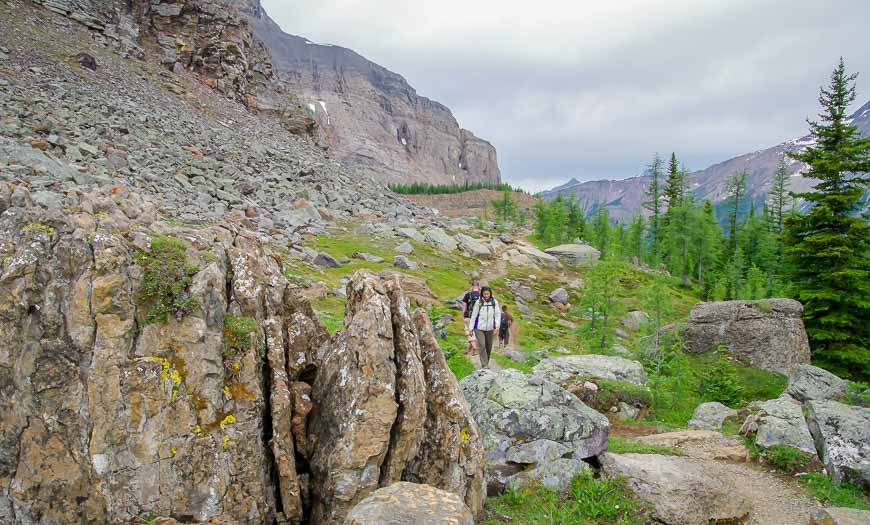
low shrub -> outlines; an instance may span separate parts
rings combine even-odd
[[[238,316],[226,316],[224,323],[224,356],[232,356],[245,351],[251,347],[251,334],[257,332],[257,324],[256,320],[250,317]]]
[[[138,250],[133,255],[134,262],[144,269],[144,273],[138,299],[139,304],[147,309],[145,324],[165,324],[171,314],[178,319],[191,313],[199,306],[197,300],[189,292],[193,277],[200,269],[194,265],[188,264],[185,244],[181,240],[166,236],[155,236],[151,241],[149,251]]]

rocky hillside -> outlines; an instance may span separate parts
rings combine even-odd
[[[762,202],[771,187],[775,170],[784,152],[800,151],[813,142],[811,137],[805,136],[800,138],[787,141],[770,148],[739,156],[689,174],[689,185],[698,199],[711,201],[715,204],[722,203],[727,196],[727,178],[744,169],[749,171],[748,187],[751,197],[757,202]],[[589,213],[597,206],[603,204],[608,208],[612,217],[619,220],[629,219],[637,213],[649,213],[641,207],[646,198],[644,193],[649,183],[649,177],[643,176],[621,180],[580,182],[575,179],[566,184],[542,193],[544,198],[551,199],[559,195],[574,195]],[[790,191],[807,191],[816,183],[812,180],[804,177],[800,174],[806,167],[790,158],[787,162],[791,173]],[[853,113],[852,122],[864,136],[870,136],[870,101]]]
[[[304,38],[287,34],[260,8],[254,22],[255,36],[267,44],[272,55],[279,82],[294,99],[316,119],[321,138],[340,159],[382,179],[394,182],[412,181],[434,183],[497,182],[501,181],[495,148],[469,131],[461,128],[449,109],[443,105],[417,94],[404,78],[368,60],[351,50],[337,46],[316,44]]]

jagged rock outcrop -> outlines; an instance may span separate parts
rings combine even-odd
[[[413,313],[397,279],[361,273],[349,282],[346,328],[331,339],[298,288],[282,276],[281,254],[246,229],[242,221],[216,226],[183,226],[162,221],[154,205],[123,185],[92,192],[66,191],[61,207],[43,208],[22,185],[0,184],[0,335],[5,340],[0,355],[0,521],[6,523],[78,523],[131,522],[142,516],[167,516],[180,522],[271,523],[280,512],[289,523],[341,523],[352,506],[380,487],[405,478],[455,493],[475,513],[482,508],[484,480],[482,440],[433,336],[426,314]]]
[[[500,176],[495,148],[469,131],[461,128],[449,109],[441,104],[418,95],[403,77],[367,60],[353,51],[339,46],[317,44],[300,37],[287,34],[261,9],[254,23],[256,37],[264,41],[271,52],[276,70],[284,86],[317,122],[321,138],[343,161],[379,178],[394,182],[429,182],[434,183],[499,182]]]
[[[807,335],[801,317],[804,308],[799,302],[789,299],[769,299],[757,302],[741,301],[732,301],[700,303],[693,308],[683,334],[689,352],[700,353],[714,351],[721,345],[730,354],[747,365],[789,375],[800,365],[810,363],[810,349]]]
[[[272,65],[268,50],[253,37],[252,17],[260,9],[258,0],[233,1],[225,0],[189,0],[182,2],[151,0],[122,1],[118,0],[38,0],[34,2],[80,22],[118,44],[127,52],[133,50],[141,57],[144,53],[142,49],[153,43],[160,49],[160,60],[166,67],[177,71],[188,70],[200,76],[206,84],[231,97],[246,100],[253,97],[257,80],[266,81],[272,78]]]
[[[609,423],[606,417],[587,406],[573,395],[554,383],[509,368],[497,372],[487,369],[481,369],[461,381],[460,385],[480,429],[486,451],[488,493],[493,496],[508,487],[521,485],[536,477],[560,484],[560,479],[570,481],[570,476],[564,477],[565,472],[578,474],[586,468],[582,460],[596,457],[607,449]],[[561,470],[563,474],[562,478],[552,475]]]

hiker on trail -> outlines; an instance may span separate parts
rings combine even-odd
[[[502,350],[509,345],[511,328],[513,324],[513,317],[508,311],[507,305],[501,305],[501,314],[499,330],[499,349]]]
[[[471,282],[471,289],[465,293],[461,301],[461,305],[465,324],[467,325],[472,313],[473,308],[480,297],[480,282],[476,280]],[[473,356],[476,352],[475,344],[472,344],[473,339],[469,339],[469,353]]]
[[[501,317],[499,303],[493,296],[491,288],[486,286],[480,290],[480,299],[475,303],[466,328],[467,333],[473,333],[479,346],[481,367],[488,368],[494,339],[501,323]]]

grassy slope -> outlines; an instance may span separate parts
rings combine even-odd
[[[599,339],[589,336],[589,321],[582,319],[581,303],[583,290],[570,290],[572,310],[562,313],[547,304],[547,294],[575,279],[588,279],[589,269],[532,269],[508,266],[505,275],[490,280],[497,298],[511,308],[518,325],[517,348],[529,353],[563,347],[572,353],[610,353],[610,348],[600,348]],[[582,478],[577,479],[571,494],[560,494],[538,487],[526,489],[488,500],[488,523],[501,523],[504,516],[511,516],[515,523],[647,523],[648,519],[637,502],[630,497],[622,484]],[[455,254],[442,254],[428,244],[409,241],[415,249],[411,258],[421,264],[419,269],[405,272],[424,279],[443,304],[430,310],[429,316],[435,320],[445,313],[453,313],[456,319],[448,325],[448,338],[440,342],[452,371],[460,379],[473,372],[474,366],[463,354],[465,343],[463,325],[458,313],[443,306],[462,294],[472,273],[483,269],[478,261]],[[716,355],[690,356],[680,354],[676,373],[658,373],[646,362],[657,406],[644,424],[654,423],[659,428],[684,427],[696,405],[707,399],[698,389],[698,378],[705,376],[716,362]],[[362,269],[377,271],[391,268],[396,246],[408,239],[380,238],[352,233],[349,226],[311,240],[310,246],[340,259],[358,252],[365,252],[385,258],[385,263],[372,263],[356,259],[337,269],[317,269],[292,261],[285,272],[303,282],[324,281],[331,290],[340,286],[340,279]],[[663,326],[684,319],[698,299],[696,294],[681,287],[678,280],[626,266],[614,291],[621,312],[637,309],[650,311],[644,300],[655,283],[666,289]],[[733,369],[742,394],[741,406],[753,400],[777,397],[785,387],[784,377],[734,364]],[[331,296],[312,303],[332,333],[342,327],[344,314],[344,299]],[[536,301],[525,301],[534,314],[530,319],[522,319],[515,306],[515,298],[507,285],[508,279],[529,285],[537,295]],[[852,494],[839,491],[824,480],[807,478],[805,485],[814,493],[827,496],[830,500],[859,506]],[[627,452],[675,454],[677,450],[646,446],[614,435],[609,443],[614,451]],[[642,350],[648,345],[648,333],[641,329],[622,342],[636,359],[643,360]],[[499,354],[493,358],[501,366],[530,372],[536,361],[531,359],[519,364]],[[617,506],[622,509],[639,509],[635,512],[619,512]],[[613,321],[610,328],[622,327]],[[611,334],[607,347],[615,341]],[[485,271],[481,278],[489,281]]]

